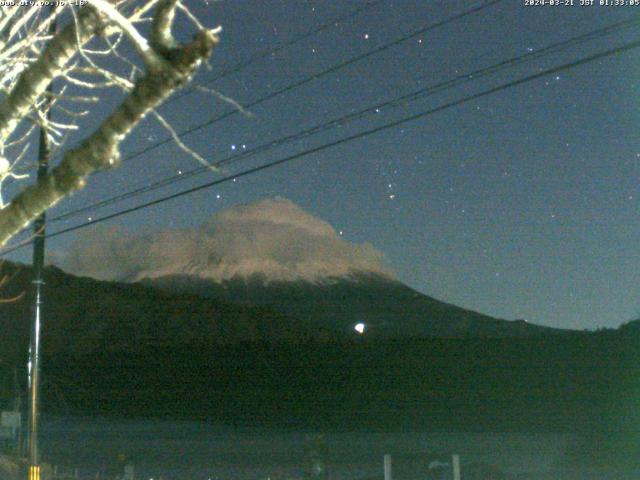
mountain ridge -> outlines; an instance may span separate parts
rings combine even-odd
[[[417,292],[398,281],[378,275],[354,275],[350,279],[334,278],[322,284],[303,282],[271,282],[265,285],[259,277],[217,284],[201,279],[174,277],[136,283],[125,283],[74,276],[50,265],[45,269],[43,346],[46,352],[88,353],[105,349],[136,350],[141,344],[185,346],[195,342],[214,344],[261,342],[351,341],[360,337],[353,328],[358,322],[366,325],[364,339],[420,337],[485,338],[490,337],[527,337],[558,333],[562,331],[515,321],[500,320],[442,302]],[[3,262],[0,273],[11,278],[3,290],[7,299],[27,292],[19,301],[1,304],[0,327],[4,330],[2,358],[16,360],[26,355],[31,313],[30,295],[32,275],[30,267]]]
[[[599,421],[602,429],[630,425],[629,412],[637,411],[631,401],[622,403],[637,386],[638,332],[634,329],[593,332],[570,331],[565,335],[519,322],[500,321],[429,298],[398,282],[360,277],[360,283],[339,281],[329,286],[287,285],[298,297],[282,289],[281,299],[308,299],[310,292],[327,302],[314,304],[335,312],[336,290],[356,301],[349,307],[369,305],[359,313],[391,314],[382,310],[399,301],[418,307],[427,305],[464,316],[456,322],[459,326],[485,324],[512,335],[495,336],[496,330],[484,330],[485,336],[460,334],[420,336],[380,334],[373,328],[360,337],[351,327],[351,317],[345,324],[349,332],[319,326],[265,304],[231,303],[190,293],[172,293],[148,286],[75,277],[55,268],[45,269],[43,341],[44,376],[50,383],[44,386],[45,406],[53,411],[68,407],[87,414],[205,418],[236,424],[327,426],[342,428],[398,427],[398,418],[409,429],[417,425],[446,429],[560,428],[569,429]],[[0,373],[24,365],[27,350],[31,302],[28,298],[0,305]],[[11,276],[4,293],[6,298],[31,288],[31,269],[4,263],[0,273]],[[242,280],[247,295],[265,294],[265,290],[257,290]],[[527,335],[513,336],[518,328],[526,329]],[[327,314],[327,310],[318,310],[315,321]],[[7,388],[3,396],[8,399],[14,389]],[[64,388],[65,401],[55,397]],[[227,283],[227,296],[235,287]]]
[[[181,274],[142,280],[140,283],[176,293],[193,293],[203,297],[239,304],[267,306],[285,315],[296,317],[313,325],[324,326],[343,334],[351,332],[356,324],[364,323],[368,331],[379,336],[446,336],[459,337],[524,336],[563,332],[563,330],[528,323],[522,320],[513,321],[495,318],[436,299],[415,290],[396,279],[371,272],[353,272],[349,277],[328,277],[323,282],[295,281],[273,281],[256,274],[248,278],[238,277],[232,280],[218,281]]]

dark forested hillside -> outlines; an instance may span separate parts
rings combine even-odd
[[[418,336],[461,337],[517,337],[556,333],[564,331],[532,324],[522,321],[509,321],[495,318],[440,301],[416,291],[401,282],[379,275],[362,273],[340,278],[329,278],[322,282],[314,283],[302,281],[267,281],[259,276],[247,279],[241,278],[220,283],[191,276],[176,275],[147,280],[143,283],[174,293],[194,293],[202,297],[253,306],[266,306],[296,319],[300,322],[330,329],[341,334],[350,334],[355,324],[361,322],[366,323],[369,335],[398,338]]]
[[[386,429],[534,430],[567,431],[590,429],[637,429],[640,425],[637,400],[640,396],[640,335],[622,336],[617,331],[531,339],[430,339],[284,344],[254,343],[212,346],[197,342],[180,348],[146,348],[133,352],[105,352],[87,357],[58,356],[47,359],[48,371],[68,392],[67,401],[92,413],[108,413],[208,418],[227,423],[308,427]]]
[[[298,322],[265,306],[234,305],[224,301],[204,298],[191,294],[171,294],[141,285],[99,281],[69,275],[55,268],[48,268],[45,273],[43,317],[43,348],[46,355],[63,353],[67,355],[78,356],[104,351],[136,351],[142,348],[178,347],[197,341],[213,344],[221,344],[245,341],[307,341],[310,337],[331,339],[330,332]],[[0,358],[5,363],[19,362],[26,358],[31,310],[30,292],[31,274],[28,268],[5,263],[2,270],[10,279],[3,289],[4,298],[22,297],[16,300],[0,304],[0,328],[2,332]]]
[[[383,335],[356,335],[353,331],[302,320],[268,302],[208,298],[192,293],[169,293],[145,286],[103,282],[70,276],[56,269],[47,269],[44,314],[44,409],[50,412],[137,416],[201,417],[227,423],[336,428],[400,428],[481,430],[530,429],[563,430],[640,428],[640,416],[636,398],[640,398],[640,331],[632,323],[616,331],[574,332],[541,331],[540,335],[473,336],[473,315],[467,334],[455,337]],[[0,305],[0,368],[4,372],[23,367],[27,352],[29,308],[27,298]],[[4,290],[6,299],[30,288],[29,270],[5,263],[5,273],[13,275]],[[8,400],[12,389],[3,384],[3,399]],[[379,306],[391,300],[372,299]]]

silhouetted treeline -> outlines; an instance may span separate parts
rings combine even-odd
[[[551,333],[523,338],[388,338],[366,334],[362,337],[300,321],[268,305],[236,304],[186,293],[172,294],[148,287],[105,282],[70,276],[56,269],[48,269],[43,333],[44,367],[44,407],[48,412],[150,417],[180,417],[205,418],[227,423],[300,427],[444,430],[640,430],[640,324],[635,321],[617,330]],[[8,401],[13,393],[12,370],[26,365],[30,309],[27,294],[22,300],[0,305],[0,365],[2,398]],[[6,263],[4,272],[14,275],[3,291],[6,299],[30,288],[30,271]]]
[[[142,348],[135,352],[104,351],[84,357],[62,355],[45,359],[45,372],[63,393],[71,414],[78,407],[83,413],[204,418],[235,424],[333,428],[467,430],[640,430],[640,412],[637,407],[640,396],[640,335],[606,332],[537,339],[471,340],[419,339],[405,341],[277,344],[251,343],[224,346],[194,342],[178,348]],[[48,407],[59,410],[64,406],[51,389],[47,398]]]

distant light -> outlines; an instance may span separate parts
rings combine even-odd
[[[364,334],[365,328],[366,327],[364,323],[359,323],[354,326],[354,330],[360,334]]]

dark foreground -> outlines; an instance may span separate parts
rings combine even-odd
[[[44,393],[49,411],[71,414],[200,419],[214,420],[229,425],[379,431],[501,431],[592,432],[640,431],[640,336],[636,330],[589,333],[522,339],[422,339],[395,341],[353,341],[338,343],[296,343],[284,344],[250,343],[222,346],[193,343],[187,345],[142,347],[133,352],[107,349],[87,355],[58,355],[45,359],[45,375],[49,381]]]
[[[427,459],[436,457],[445,458],[448,453],[459,453],[464,480],[513,479],[593,479],[611,480],[638,478],[639,470],[621,465],[585,465],[574,456],[578,452],[587,453],[584,449],[588,443],[584,435],[543,433],[375,433],[369,432],[331,433],[280,431],[274,429],[222,427],[209,422],[94,419],[71,417],[45,418],[43,444],[46,456],[51,462],[78,467],[82,478],[94,478],[99,471],[103,476],[116,473],[118,462],[124,461],[135,465],[137,478],[194,479],[242,480],[308,478],[309,449],[315,449],[324,463],[328,478],[334,480],[351,480],[382,477],[384,453],[392,454],[395,479],[408,480],[412,473],[422,472],[421,479],[443,478],[439,476],[428,476]]]

